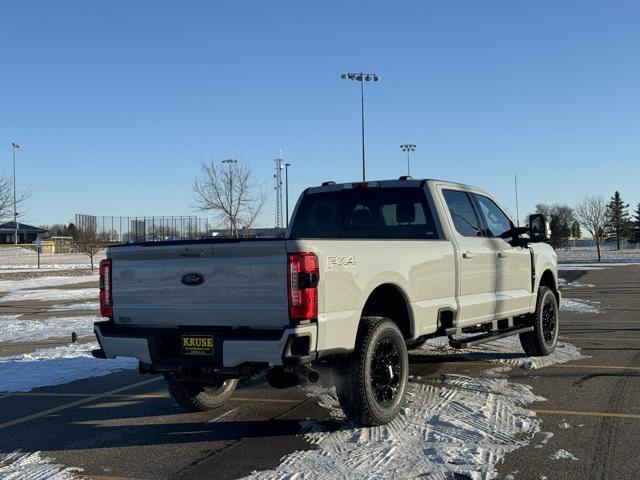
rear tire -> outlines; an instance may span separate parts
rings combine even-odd
[[[540,286],[535,311],[531,317],[533,322],[534,330],[520,335],[520,342],[527,355],[532,356],[547,356],[554,352],[557,341],[559,328],[559,308],[555,294],[551,288]]]
[[[347,417],[362,426],[375,426],[389,423],[396,417],[404,401],[407,383],[409,362],[405,341],[397,325],[390,319],[383,317],[363,317],[360,322],[354,351],[342,371],[341,380],[336,386],[339,401]]]
[[[165,375],[168,385],[168,389],[171,395],[178,405],[192,412],[201,412],[211,410],[223,406],[229,399],[236,390],[238,379],[221,379],[220,383],[212,385],[189,381],[178,381],[171,375]]]

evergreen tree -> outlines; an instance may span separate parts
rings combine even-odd
[[[559,204],[536,204],[536,212],[545,215],[550,223],[551,235],[551,243],[554,248],[564,247],[568,244],[568,240],[573,231],[572,227],[576,220],[573,209],[567,205]]]
[[[581,237],[581,232],[580,225],[578,221],[574,221],[571,227],[571,236],[575,239],[580,239]]]
[[[630,205],[624,203],[619,192],[617,190],[612,197],[608,207],[608,213],[609,221],[607,231],[608,236],[615,238],[618,251],[621,247],[621,240],[629,235],[629,219],[627,209]]]
[[[631,241],[636,244],[640,243],[640,203],[639,203],[636,210],[634,214],[633,220],[631,222]]]

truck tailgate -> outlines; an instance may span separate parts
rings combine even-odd
[[[115,324],[156,327],[199,326],[211,326],[269,328],[280,328],[289,325],[286,271],[286,248],[284,240],[255,240],[217,243],[214,239],[211,243],[186,243],[126,246],[110,248],[107,256],[112,259],[113,310]]]

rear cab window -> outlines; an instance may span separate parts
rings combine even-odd
[[[439,229],[436,223],[424,189],[407,187],[392,188],[388,187],[370,187],[368,188],[348,188],[341,190],[322,192],[304,195],[301,200],[292,223],[289,238],[363,238],[386,239],[440,239]]]

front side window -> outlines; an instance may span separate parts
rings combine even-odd
[[[513,224],[500,208],[490,198],[480,195],[475,195],[481,214],[484,219],[488,232],[487,231],[488,236],[499,237],[504,238],[508,236],[513,228]]]
[[[443,194],[456,229],[460,235],[469,237],[482,236],[482,230],[469,196],[466,192],[453,190],[444,190]]]

